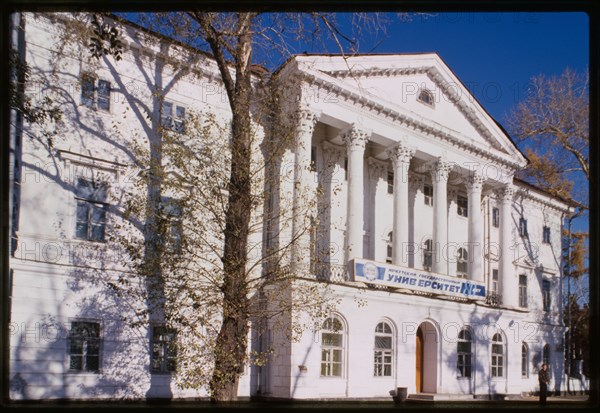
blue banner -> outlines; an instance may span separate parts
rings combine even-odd
[[[438,294],[453,296],[457,296],[474,299],[485,299],[485,285],[476,281],[433,273],[427,271],[411,268],[403,267],[360,259],[354,259],[354,281],[358,281],[368,283],[408,289]]]

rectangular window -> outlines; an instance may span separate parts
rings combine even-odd
[[[181,133],[185,133],[185,107],[177,105],[174,102],[164,101],[162,105],[161,118],[161,125],[166,129]]]
[[[81,371],[98,372],[100,363],[100,324],[96,322],[89,322],[77,321],[71,323],[71,329],[69,337],[69,369],[72,371]]]
[[[543,280],[542,284],[543,306],[543,310],[547,312],[550,311],[551,303],[551,285],[550,281],[546,280]]]
[[[457,198],[457,211],[458,215],[465,217],[468,217],[468,200],[466,197],[458,195]]]
[[[425,184],[423,187],[424,203],[424,204],[429,206],[433,206],[433,187],[430,185]]]
[[[103,80],[98,80],[92,76],[88,75],[83,75],[81,81],[81,104],[91,108],[98,108],[106,111],[110,111],[110,106],[111,86],[110,82]]]
[[[472,356],[471,349],[471,341],[459,341],[457,344],[457,361],[458,377],[471,377],[471,360]]]
[[[550,243],[550,227],[546,226],[544,226],[543,229],[543,243],[551,244]]]
[[[492,344],[492,364],[491,362],[492,377],[503,377],[503,344]]]
[[[492,221],[493,227],[499,228],[499,209],[497,208],[492,208]]]
[[[527,275],[523,274],[519,275],[519,306],[525,308],[527,308]]]
[[[75,237],[87,240],[103,242],[105,238],[106,212],[107,208],[106,200],[107,196],[107,184],[102,182],[96,182],[88,180],[84,178],[78,178],[75,190],[75,196],[77,204],[76,209],[76,222]]]
[[[394,174],[392,171],[388,171],[387,176],[387,193],[389,194],[393,194],[394,188]]]
[[[519,220],[519,234],[521,237],[525,237],[528,235],[527,226],[527,220],[521,217]]]
[[[492,292],[497,293],[498,293],[498,269],[493,269],[492,272]]]
[[[180,251],[181,247],[183,231],[182,214],[182,208],[181,201],[176,199],[165,196],[161,198],[161,208],[164,220],[166,220],[167,228],[165,235],[166,237],[165,242],[168,248],[172,251]]]
[[[164,326],[154,326],[152,329],[152,339],[151,346],[152,352],[151,369],[152,373],[168,373],[176,371],[176,357],[177,353],[176,342],[176,335],[175,331]]]

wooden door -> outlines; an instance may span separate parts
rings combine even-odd
[[[417,393],[421,393],[423,390],[423,345],[423,332],[420,326],[417,331],[416,340],[416,389]]]

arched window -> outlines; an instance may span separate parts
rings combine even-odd
[[[387,263],[392,263],[393,251],[393,232],[389,232],[388,235],[386,243],[387,243],[386,262]]]
[[[503,365],[504,367],[504,349],[502,335],[496,332],[492,339],[491,364],[491,369],[492,377],[504,377]]]
[[[542,362],[550,366],[550,348],[549,344],[545,344],[543,348],[542,358]]]
[[[460,248],[457,253],[457,276],[461,278],[466,278],[467,276],[467,271],[468,253],[466,249],[462,248]]]
[[[432,267],[433,245],[433,243],[431,239],[429,239],[424,242],[423,257],[423,265],[424,269],[430,271]]]
[[[337,316],[331,316],[323,323],[321,335],[321,348],[322,352],[321,369],[321,376],[335,376],[342,377],[344,350],[344,327],[342,322]]]
[[[527,378],[529,375],[529,351],[528,347],[526,343],[522,343],[521,360],[521,373],[523,378]]]
[[[470,332],[467,328],[463,328],[460,332],[458,336],[457,347],[457,368],[459,377],[471,377],[472,364],[472,337]]]
[[[393,331],[390,325],[385,322],[380,322],[376,327],[375,331],[374,360],[374,376],[392,376],[393,356]]]
[[[434,105],[434,97],[432,93],[428,90],[426,89],[422,89],[419,94],[418,97],[418,101],[419,101],[433,107]]]

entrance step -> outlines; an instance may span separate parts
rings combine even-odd
[[[469,394],[451,394],[429,393],[417,393],[408,395],[407,401],[468,401],[474,399],[473,395]]]

